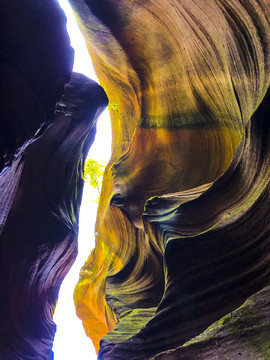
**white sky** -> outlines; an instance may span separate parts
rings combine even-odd
[[[60,291],[59,298],[54,317],[54,321],[58,325],[53,348],[55,360],[91,360],[97,358],[94,348],[91,341],[86,335],[83,328],[81,320],[77,318],[75,311],[73,300],[73,292],[78,279],[80,269],[83,265],[94,246],[94,228],[96,216],[96,207],[95,198],[98,194],[93,194],[94,189],[89,186],[85,185],[82,203],[80,212],[79,237],[79,244],[78,255],[75,263],[64,280]],[[79,30],[71,9],[67,0],[58,0],[67,17],[67,27],[71,40],[71,44],[75,51],[75,60],[73,70],[83,74],[97,81],[90,58],[87,51],[84,40]],[[108,163],[111,153],[111,131],[108,110],[106,109],[100,117],[98,121],[95,141],[90,150],[87,156],[103,164]]]

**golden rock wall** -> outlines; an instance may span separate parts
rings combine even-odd
[[[108,96],[112,127],[112,157],[105,173],[96,226],[96,246],[83,268],[75,292],[75,306],[86,331],[98,349],[101,338],[100,359],[147,359],[161,352],[181,345],[205,329],[219,318],[243,303],[247,297],[269,284],[269,217],[266,210],[269,199],[269,129],[267,123],[269,104],[268,90],[270,79],[269,65],[270,61],[269,2],[262,0],[222,0],[218,1],[186,0],[70,0],[86,42],[98,77]]]

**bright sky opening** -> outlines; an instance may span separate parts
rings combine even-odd
[[[79,272],[94,246],[94,228],[95,224],[97,207],[95,190],[85,183],[80,215],[79,224],[78,255],[76,261],[64,280],[60,289],[59,298],[54,317],[57,328],[53,349],[55,360],[72,360],[76,359],[83,360],[91,360],[97,358],[92,342],[86,335],[83,328],[81,320],[76,315],[73,300],[73,292],[79,276]],[[86,46],[75,19],[67,0],[58,0],[67,17],[67,29],[71,40],[71,44],[75,51],[75,58],[73,71],[82,73],[96,81],[97,81]],[[106,164],[109,160],[111,153],[111,130],[108,110],[106,109],[100,117],[97,124],[97,132],[95,141],[90,150],[88,157],[97,161],[102,164]]]

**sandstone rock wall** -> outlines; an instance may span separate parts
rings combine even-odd
[[[65,27],[65,16],[56,1],[11,1],[1,3],[1,89],[0,174],[0,302],[0,360],[48,360],[53,358],[52,347],[55,330],[53,315],[61,282],[71,266],[77,254],[77,242],[78,218],[83,186],[82,173],[85,158],[95,135],[95,123],[100,113],[107,104],[107,97],[101,87],[81,74],[71,74],[73,58],[73,53]]]
[[[75,306],[87,334],[93,341],[101,359],[240,359],[266,359],[269,355],[269,311],[270,255],[269,183],[270,161],[269,149],[270,15],[269,2],[264,0],[154,0],[70,0],[89,49],[98,77],[108,96],[113,132],[112,157],[105,173],[96,226],[96,246],[83,268],[75,292]],[[79,74],[71,74],[73,54],[66,32],[64,16],[55,1],[12,0],[1,4],[1,71],[0,202],[0,358],[5,360],[50,359],[55,326],[52,317],[60,285],[75,258],[78,215],[82,191],[82,170],[85,156],[94,136],[96,118],[107,103],[107,97],[100,87]]]
[[[240,0],[229,1],[173,0],[159,1],[129,0],[70,0],[87,43],[98,77],[108,96],[113,130],[112,158],[105,174],[96,227],[96,246],[82,270],[75,292],[75,304],[87,334],[92,338],[101,359],[148,359],[159,354],[165,358],[168,350],[178,347],[200,333],[217,320],[242,304],[248,297],[269,284],[269,126],[269,89],[270,73],[269,30],[270,10],[268,1]]]

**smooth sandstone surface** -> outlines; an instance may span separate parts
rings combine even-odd
[[[269,119],[269,95],[268,90],[270,78],[269,28],[270,10],[268,1],[254,1],[148,0],[101,0],[97,1],[69,0],[85,38],[98,77],[108,96],[113,132],[112,157],[105,174],[96,227],[96,246],[83,268],[75,292],[75,304],[87,334],[93,341],[101,359],[148,359],[160,353],[166,359],[166,352],[178,347],[199,334],[216,321],[241,305],[250,296],[269,284]]]
[[[96,245],[81,271],[74,295],[76,310],[87,334],[93,341],[100,359],[257,359],[266,359],[270,356],[269,339],[270,230],[269,196],[270,160],[270,93],[270,5],[268,0],[70,0],[93,61],[102,88],[82,75],[71,73],[73,54],[66,31],[63,13],[55,1],[11,0],[1,5],[1,48],[0,215],[0,360],[52,360],[52,345],[55,329],[52,319],[60,285],[76,256],[78,217],[83,185],[82,172],[85,156],[94,138],[96,119],[108,101],[112,124],[112,157],[105,172],[96,225]]]

